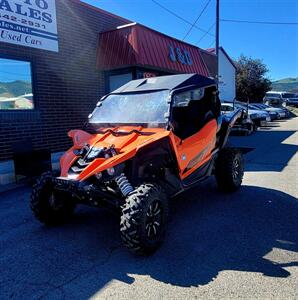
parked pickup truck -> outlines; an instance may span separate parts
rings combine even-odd
[[[279,92],[269,91],[271,92],[267,92],[263,100],[264,104],[271,105],[275,107],[288,106],[293,106],[298,107],[298,96],[293,93],[285,92]]]

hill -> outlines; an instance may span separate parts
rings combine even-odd
[[[31,84],[30,82],[22,81],[14,81],[12,82],[0,82],[0,97],[16,97],[24,94],[31,93],[32,93],[32,89]]]
[[[272,90],[278,91],[282,91],[293,92],[298,93],[298,77],[294,78],[286,78],[282,79],[272,82]]]

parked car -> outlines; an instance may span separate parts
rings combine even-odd
[[[272,112],[276,112],[278,117],[276,118],[280,119],[289,117],[289,111],[287,109],[283,108],[279,108],[270,106],[265,104],[259,103],[252,103],[251,105],[254,107],[264,110],[268,111],[269,113]]]
[[[258,127],[265,126],[266,126],[267,122],[270,122],[271,120],[269,113],[265,111],[256,109],[249,108],[249,105],[248,105],[244,103],[236,102],[235,105],[236,108],[241,108],[246,110],[251,120],[253,121],[255,131]]]
[[[269,105],[276,107],[287,106],[298,106],[298,97],[293,93],[285,92],[281,92],[269,91],[271,92],[267,92],[263,100],[263,103]]]
[[[245,135],[250,135],[254,130],[254,124],[253,122],[245,110],[246,109],[241,108],[242,113],[240,118],[237,120],[232,129],[232,132],[238,132]],[[236,109],[232,103],[222,103],[221,106],[221,111],[226,117],[227,118],[232,118],[233,115]]]
[[[270,116],[271,120],[275,120],[280,118],[279,115],[274,109],[279,109],[277,108],[273,108],[273,110],[269,109],[267,109],[264,107],[260,106],[257,104],[249,104],[249,109],[254,109],[252,110],[256,109],[262,111],[268,112]]]
[[[296,94],[292,93],[283,93],[283,98],[287,99],[286,100],[286,106],[291,106],[298,107],[298,96]]]

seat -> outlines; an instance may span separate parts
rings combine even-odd
[[[174,107],[173,110],[172,115],[175,122],[174,131],[175,135],[176,135],[182,139],[186,139],[186,138],[191,136],[198,132],[202,128],[211,120],[215,118],[214,113],[210,110],[208,110],[208,106],[206,105],[205,101],[201,100],[194,100],[189,102],[189,105],[186,107]]]

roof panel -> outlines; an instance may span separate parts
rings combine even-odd
[[[192,85],[195,85],[199,87],[204,87],[212,85],[216,85],[214,80],[204,76],[196,74],[177,74],[175,75],[171,75],[155,77],[144,79],[133,80],[124,85],[111,93],[114,94],[124,93],[141,92],[150,91],[165,90],[172,90]]]
[[[148,66],[175,73],[197,73],[205,76],[209,76],[208,70],[202,58],[200,48],[194,46],[170,37],[139,24],[134,24],[130,26],[107,32],[101,33],[100,36],[97,55],[97,67],[105,70],[119,68],[131,65]],[[185,61],[185,53],[189,53],[192,63],[182,62],[183,57]],[[175,54],[175,60],[171,60],[170,55],[170,47],[172,47]],[[107,52],[110,59],[106,59],[103,54]]]

